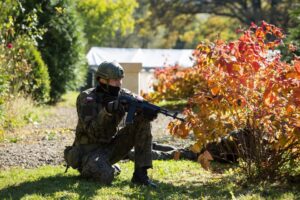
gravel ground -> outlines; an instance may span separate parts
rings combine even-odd
[[[14,166],[18,166],[24,168],[33,168],[45,165],[56,165],[63,164],[63,151],[66,146],[71,145],[74,139],[74,132],[77,120],[76,112],[75,108],[56,107],[54,111],[55,115],[50,116],[42,122],[38,124],[31,124],[8,134],[9,139],[1,143],[0,144],[0,169],[6,169]],[[171,144],[175,146],[186,146],[190,141],[173,138],[168,134],[167,126],[171,118],[159,115],[157,119],[152,122],[152,128],[153,140],[163,143]]]

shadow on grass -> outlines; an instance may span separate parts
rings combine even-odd
[[[229,192],[226,188],[223,188],[219,185],[208,185],[210,184],[199,186],[199,184],[197,183],[191,183],[184,185],[176,186],[172,184],[168,184],[163,182],[155,182],[158,183],[158,187],[159,188],[155,189],[148,188],[144,186],[135,186],[135,187],[139,188],[134,191],[134,193],[126,194],[123,196],[129,199],[137,199],[137,196],[141,197],[141,199],[180,199],[178,198],[185,199],[201,199],[201,197],[209,197],[213,199],[231,199],[231,196]]]
[[[230,197],[228,191],[224,190],[221,185],[208,185],[200,186],[196,183],[190,183],[186,185],[176,186],[175,185],[156,181],[159,187],[155,189],[143,186],[137,186],[131,183],[130,180],[115,180],[111,186],[104,186],[96,182],[83,179],[77,176],[68,176],[59,175],[55,176],[42,178],[36,181],[19,183],[21,184],[14,186],[9,186],[1,190],[0,191],[0,199],[20,199],[28,195],[38,194],[42,196],[51,196],[55,193],[65,191],[76,193],[78,194],[80,199],[90,199],[97,195],[97,190],[103,187],[108,188],[117,188],[121,191],[118,192],[120,196],[132,199],[169,199],[172,197],[180,197],[197,198],[208,195],[220,199],[221,196],[227,199]],[[133,190],[122,192],[122,188],[127,186],[133,188]]]
[[[255,184],[246,184],[240,185],[232,180],[232,178],[226,177],[228,178],[218,179],[209,182],[201,180],[187,181],[182,180],[182,184],[174,183],[176,184],[155,181],[159,187],[157,189],[153,189],[142,186],[138,187],[130,185],[137,188],[131,193],[127,193],[123,195],[125,197],[129,199],[200,199],[205,198],[222,200],[220,199],[233,199],[244,196],[250,196],[249,199],[258,199],[262,198],[269,199],[300,199],[300,184],[270,184],[265,185]],[[116,188],[122,185],[115,185]]]
[[[42,178],[36,181],[19,183],[21,184],[14,186],[9,186],[1,190],[0,191],[0,199],[20,199],[28,195],[32,195],[37,194],[43,196],[52,196],[57,192],[67,192],[76,193],[79,197],[79,199],[91,199],[96,196],[101,198],[101,193],[96,191],[102,188],[108,189],[113,188],[118,190],[117,192],[122,198],[135,199],[199,199],[202,197],[209,197],[213,199],[231,199],[233,194],[236,196],[251,194],[258,194],[259,196],[271,198],[274,197],[275,199],[281,196],[286,192],[290,192],[299,197],[298,188],[291,188],[287,190],[281,186],[270,187],[265,190],[257,190],[257,188],[244,188],[237,185],[228,188],[228,180],[222,180],[215,182],[209,182],[193,181],[180,185],[176,185],[169,183],[160,182],[156,181],[158,188],[154,189],[143,186],[136,186],[130,183],[130,180],[126,180],[116,179],[111,186],[104,186],[96,182],[86,180],[76,176],[71,176],[57,175],[55,176]],[[130,186],[133,190],[123,190],[123,188],[127,187]]]
[[[55,176],[42,178],[36,181],[23,182],[15,186],[9,186],[1,190],[0,191],[0,199],[20,199],[25,196],[28,195],[38,194],[43,196],[50,195],[56,192],[64,191],[68,191],[68,190],[72,191],[76,190],[80,197],[87,198],[94,196],[94,191],[90,188],[95,188],[95,184],[91,185],[85,180],[81,179],[77,176],[68,176],[59,175]]]

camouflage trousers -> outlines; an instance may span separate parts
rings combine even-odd
[[[154,160],[170,160],[175,158],[175,154],[178,153],[179,153],[179,155],[178,159],[180,159],[193,160],[193,161],[197,160],[198,154],[191,151],[189,147],[183,148],[177,148],[171,145],[163,144],[155,142],[153,142],[152,145],[152,150],[151,152],[153,161]],[[127,158],[130,160],[134,160],[135,151],[133,148],[128,154]]]
[[[82,177],[91,178],[103,183],[108,184],[113,180],[114,176],[114,169],[112,165],[123,159],[134,146],[135,151],[134,158],[135,168],[139,168],[143,167],[150,168],[152,167],[152,144],[151,125],[149,121],[142,118],[137,117],[132,124],[127,125],[119,130],[111,141],[110,143],[100,144],[94,144],[80,145],[73,147],[68,147],[72,149],[71,152],[75,149],[79,149],[77,152],[77,156],[72,155],[65,150],[65,159],[68,165],[68,160],[77,160],[77,164],[75,166],[69,165],[78,169]]]
[[[174,155],[177,150],[177,148],[173,146],[169,145],[161,144],[154,142],[153,141],[152,146],[151,156],[153,160],[169,160],[174,158]],[[128,159],[134,161],[135,155],[135,149],[131,149],[131,150],[125,158],[126,159]]]

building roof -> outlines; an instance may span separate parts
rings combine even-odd
[[[115,61],[121,63],[142,63],[143,68],[153,68],[178,65],[184,67],[191,67],[193,64],[192,55],[193,49],[152,49],[130,48],[114,48],[96,47],[92,47],[86,56],[88,61],[89,66],[97,66],[104,61]]]

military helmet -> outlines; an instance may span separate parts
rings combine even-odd
[[[104,61],[99,65],[97,70],[95,74],[95,79],[98,80],[99,78],[108,79],[119,79],[124,78],[124,70],[120,64],[116,62],[108,62]]]

